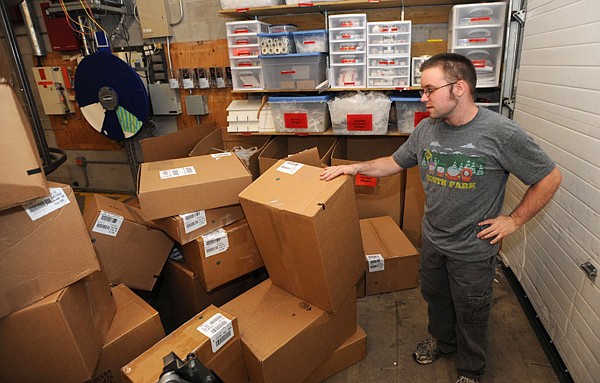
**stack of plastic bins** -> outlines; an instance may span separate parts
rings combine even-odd
[[[273,116],[276,131],[284,133],[306,134],[323,132],[328,129],[330,122],[327,106],[327,102],[331,97],[329,94],[324,96],[290,97],[269,97],[269,102]]]
[[[347,14],[343,15],[329,15],[329,33],[330,61],[331,73],[329,79],[332,88],[362,88],[366,87],[366,42],[367,23],[366,14]]]
[[[453,7],[450,13],[448,42],[449,50],[463,55],[469,58],[475,66],[477,74],[477,88],[492,87],[497,87],[499,84],[506,13],[506,3],[502,2],[494,3],[484,3],[457,5]]]
[[[296,90],[300,89],[309,90],[313,90],[326,79],[326,54],[322,53],[300,53],[296,54],[260,56],[261,64],[264,73],[266,90]]]
[[[412,133],[417,124],[424,118],[428,117],[429,115],[424,105],[419,98],[399,97],[390,97],[391,101],[395,103],[397,119],[398,133]]]
[[[410,87],[410,65],[411,43],[411,21],[390,21],[388,22],[370,22],[367,24],[368,36],[367,44],[368,48],[367,60],[368,76],[368,87],[375,88],[403,89]]]
[[[226,27],[228,44],[228,49],[232,74],[232,84],[234,90],[260,90],[264,89],[264,84],[259,57],[260,45],[259,47],[258,33],[267,32],[269,24],[259,21],[239,21],[226,23]]]

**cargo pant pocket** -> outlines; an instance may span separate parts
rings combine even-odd
[[[467,313],[466,317],[469,324],[476,326],[487,326],[490,314],[492,303],[492,292],[490,292],[482,295],[478,294],[469,294],[467,297]]]

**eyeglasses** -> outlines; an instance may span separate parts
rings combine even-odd
[[[419,91],[420,96],[427,95],[427,97],[430,97],[431,94],[436,91],[442,88],[456,84],[459,81],[450,83],[434,88],[429,88]]]

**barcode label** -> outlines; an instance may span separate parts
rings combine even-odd
[[[91,230],[98,233],[116,237],[124,220],[124,217],[113,213],[101,210],[95,224]]]
[[[287,161],[284,163],[275,170],[292,175],[296,173],[298,170],[304,166],[304,164],[299,163],[291,161]]]
[[[181,215],[180,216],[184,221],[184,230],[186,234],[187,234],[204,226],[207,224],[206,215],[205,210],[195,212]]]
[[[62,188],[49,188],[50,193],[50,197],[43,197],[21,204],[33,222],[34,221],[51,213],[70,203],[69,199],[64,192]]]
[[[227,232],[222,228],[220,228],[202,236],[204,244],[205,253],[205,257],[207,258],[223,252],[227,251],[229,247]]]
[[[218,312],[198,327],[197,330],[210,339],[213,353],[218,351],[227,341],[233,338],[234,334],[232,323],[232,321],[228,319]]]
[[[211,154],[211,156],[212,158],[217,159],[223,157],[228,157],[232,155],[232,153],[230,152],[221,152],[223,153]]]
[[[367,260],[369,268],[369,272],[375,272],[384,271],[384,264],[385,262],[383,256],[380,254],[372,254],[370,255],[366,255]]]
[[[173,178],[190,175],[196,174],[195,168],[193,166],[190,166],[186,167],[173,169],[163,170],[159,172],[160,178],[161,179],[166,179]]]

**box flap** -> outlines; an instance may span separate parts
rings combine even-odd
[[[406,236],[397,225],[392,218],[388,216],[379,217],[360,220],[361,233],[363,240],[363,244],[366,255],[373,254],[380,254],[385,258],[392,258],[410,256],[418,254],[417,250]]]
[[[212,122],[180,130],[176,132],[162,136],[144,139],[140,143],[145,163],[146,162],[160,161],[170,159],[186,157],[196,143],[216,129],[216,125]]]

